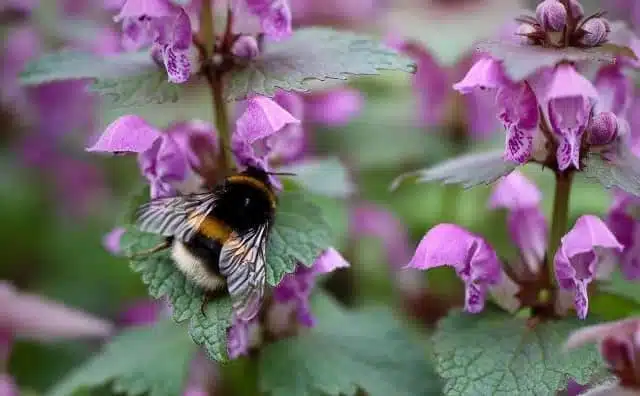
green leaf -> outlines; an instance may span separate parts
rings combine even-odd
[[[278,88],[285,90],[308,91],[307,80],[346,79],[348,75],[378,75],[380,70],[399,70],[407,72],[415,72],[415,65],[409,59],[369,37],[352,33],[335,31],[328,28],[305,28],[295,31],[291,37],[280,42],[268,43],[261,55],[248,63],[230,72],[226,90],[227,100],[243,99],[252,94],[257,94],[272,97]]]
[[[503,150],[496,150],[486,152],[465,154],[445,161],[429,168],[412,172],[402,175],[395,179],[392,183],[391,189],[395,189],[407,179],[417,179],[417,182],[425,183],[423,182],[441,181],[445,184],[461,184],[465,188],[469,188],[483,184],[490,184],[500,178],[512,172],[519,164],[503,160]]]
[[[279,172],[288,172],[296,174],[293,178],[296,181],[306,190],[315,194],[338,198],[345,198],[351,195],[354,191],[355,187],[345,166],[335,157],[323,159],[310,159],[298,162],[291,165],[281,167],[276,170]]]
[[[278,284],[285,274],[293,272],[298,262],[310,267],[320,253],[331,245],[331,231],[324,218],[322,211],[315,205],[307,200],[303,194],[298,192],[283,192],[279,195],[276,217],[269,238],[267,248],[267,282],[273,286]]]
[[[63,396],[72,394],[76,390],[112,383],[115,392],[136,395],[147,393],[151,396],[173,396],[181,393],[188,371],[190,363],[196,348],[186,335],[184,328],[170,321],[164,321],[151,326],[137,327],[125,330],[110,341],[101,352],[94,356],[86,363],[72,372],[51,390],[50,396]]]
[[[25,85],[36,85],[44,83],[67,80],[94,78],[116,78],[140,73],[141,70],[148,70],[159,69],[154,63],[148,51],[134,52],[127,52],[106,56],[99,56],[88,53],[70,50],[47,54],[27,64],[20,76],[21,83]]]
[[[133,75],[117,78],[99,78],[93,82],[89,89],[99,95],[103,100],[103,105],[107,106],[111,109],[126,108],[145,106],[151,104],[161,104],[167,102],[174,103],[178,101],[181,89],[180,84],[174,84],[169,82],[165,71],[158,68],[157,68]]]
[[[586,48],[588,49],[570,47],[564,48],[546,48],[539,46],[523,45],[511,42],[495,41],[489,41],[479,45],[478,50],[490,53],[492,57],[503,61],[505,71],[510,78],[515,81],[523,80],[542,68],[552,66],[564,60],[575,62],[583,62],[588,61],[609,64],[614,62],[616,54],[612,48],[610,53],[602,48]]]
[[[584,172],[579,172],[590,181],[598,182],[607,189],[619,188],[632,195],[640,196],[640,160],[631,151],[629,146],[626,142],[618,141],[615,147],[615,154],[608,153],[607,157],[599,153],[589,153],[585,160]]]
[[[186,278],[176,267],[167,250],[150,255],[142,256],[131,261],[132,269],[141,274],[143,282],[147,285],[150,295],[157,299],[166,297],[173,308],[173,319],[178,322],[189,320],[189,332],[194,342],[203,346],[210,357],[218,361],[227,361],[227,330],[230,324],[232,311],[230,298],[218,298],[208,303],[206,316],[202,315],[201,308],[204,295],[202,290]],[[319,254],[330,245],[330,231],[319,208],[310,202],[300,193],[284,192],[279,195],[278,209],[267,247],[267,281],[273,286],[277,285],[284,275],[294,271],[298,261],[310,267]],[[128,226],[121,240],[121,248],[126,255],[147,251],[162,243],[163,238],[153,234],[139,232],[132,226]]]
[[[589,321],[571,319],[555,322],[539,323],[532,328],[527,325],[527,320],[523,318],[515,318],[499,312],[485,310],[482,314],[474,315],[455,312],[442,320],[432,340],[436,357],[436,370],[446,381],[444,395],[549,395],[565,387],[567,379],[571,377],[580,383],[586,383],[598,369],[600,360],[595,348],[584,348],[570,352],[564,352],[563,345],[568,334],[575,329],[588,325]]]
[[[414,340],[412,336],[386,308],[371,308],[357,312],[344,311],[327,296],[316,295],[312,303],[318,323],[314,328],[296,337],[276,342],[262,349],[259,362],[259,386],[262,391],[278,396],[333,395],[354,395],[361,389],[371,396],[395,396],[440,395],[441,385],[427,358],[427,349]]]

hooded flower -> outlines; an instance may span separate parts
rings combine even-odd
[[[192,43],[192,24],[186,10],[167,0],[125,0],[114,20],[123,24],[123,46],[127,49],[139,49],[151,45],[154,53],[164,65],[170,82],[183,83],[189,79],[190,75],[197,71],[196,62],[196,51]]]
[[[489,202],[489,207],[493,209],[501,208],[509,210],[507,220],[510,236],[520,251],[521,257],[531,274],[537,274],[545,256],[548,232],[547,224],[540,207],[542,196],[536,185],[530,181],[518,171],[514,171],[499,182],[495,186]]]
[[[607,225],[615,236],[618,241],[622,244],[623,249],[617,256],[620,263],[620,268],[625,278],[629,280],[635,280],[640,279],[640,220],[633,215],[640,206],[640,200],[623,192],[617,192],[612,206],[607,219]]]
[[[592,394],[611,395],[628,395],[637,394],[637,389],[640,385],[640,318],[630,318],[624,320],[591,326],[573,332],[569,337],[566,343],[565,349],[574,349],[593,342],[597,344],[601,355],[611,371],[618,379],[617,383],[607,384],[600,389],[600,394],[592,390]]]
[[[465,301],[465,310],[472,313],[477,313],[483,310],[487,291],[491,285],[496,285],[500,283],[502,276],[501,264],[493,248],[483,239],[454,224],[440,224],[431,229],[420,242],[413,257],[407,266],[408,268],[427,269],[443,266],[452,266],[465,285],[466,292]]]
[[[291,22],[292,18],[288,0],[240,0],[239,2],[244,2],[249,12],[259,17],[262,29],[265,34],[276,40],[280,40],[289,37],[292,32],[292,27]]]
[[[217,143],[214,129],[210,124],[200,121],[178,122],[173,124],[164,132],[159,131],[138,116],[128,115],[119,118],[110,124],[94,145],[86,150],[93,152],[119,153],[126,152],[138,154],[138,163],[143,174],[149,181],[151,188],[151,197],[155,198],[176,195],[177,191],[184,193],[198,191],[202,184],[202,179],[197,171],[203,166],[203,162],[215,157]]]
[[[283,304],[291,306],[296,315],[298,322],[307,327],[312,327],[315,323],[315,319],[310,310],[309,301],[317,276],[332,272],[337,269],[349,267],[349,263],[334,248],[329,248],[318,257],[311,267],[307,267],[299,264],[294,273],[286,275],[274,290],[274,298],[277,303]]]
[[[588,308],[588,298],[587,287],[596,274],[598,264],[607,249],[622,251],[623,247],[601,219],[591,215],[584,215],[577,220],[574,226],[561,240],[561,244],[555,256],[554,261],[556,277],[561,288],[574,290],[574,304],[578,315],[582,320],[587,316]]]

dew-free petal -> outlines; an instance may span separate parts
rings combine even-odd
[[[112,122],[98,139],[96,143],[86,150],[90,152],[97,152],[118,153],[122,152],[139,153],[149,149],[160,135],[159,131],[150,125],[141,117],[133,115],[127,115],[119,118]]]
[[[578,315],[582,320],[586,317],[588,309],[588,302],[587,287],[595,275],[598,262],[600,249],[613,249],[621,252],[623,247],[618,241],[603,221],[592,215],[584,215],[579,218],[572,229],[562,238],[560,247],[554,259],[555,265],[556,277],[560,286],[565,289],[574,289],[574,302]]]
[[[505,84],[507,80],[504,73],[501,62],[489,57],[485,57],[476,62],[461,81],[453,85],[454,89],[463,94],[469,93],[477,89],[496,89]]]
[[[112,254],[120,254],[120,241],[126,230],[122,227],[116,227],[104,236],[103,241],[103,245],[108,252]]]
[[[118,15],[113,18],[117,22],[122,20],[125,18],[155,18],[170,17],[175,13],[176,9],[169,0],[126,0],[122,6]]]
[[[486,293],[488,286],[498,283],[502,277],[501,265],[493,248],[483,239],[454,224],[439,224],[430,230],[420,242],[413,257],[407,266],[408,268],[427,269],[443,266],[452,266],[466,286],[465,309],[472,313],[480,312],[483,308]]]
[[[33,294],[20,292],[7,282],[0,282],[0,327],[9,329],[16,337],[47,341],[57,339],[64,339],[106,337],[112,334],[113,325],[107,321]]]
[[[542,195],[536,184],[531,181],[520,172],[516,170],[501,179],[495,186],[489,200],[489,206],[492,210],[500,208],[512,210],[523,209],[527,208],[538,207],[542,199]]]
[[[304,96],[305,108],[305,114],[304,121],[335,127],[343,126],[356,117],[360,112],[364,104],[364,97],[360,91],[352,88],[341,88],[337,89],[332,89],[324,92],[312,93]]]
[[[628,108],[631,104],[632,95],[633,91],[632,80],[625,76],[620,66],[616,64],[604,66],[598,72],[595,81],[595,87],[598,93],[598,100],[594,107],[595,113],[600,113],[606,111],[611,112],[618,116],[625,116]]]
[[[500,111],[498,118],[502,121],[506,131],[505,154],[505,159],[519,163],[526,163],[532,155],[534,147],[534,135],[537,130],[539,115],[537,98],[528,83],[524,82],[519,84],[503,84],[498,90],[496,98],[496,102]]]
[[[287,0],[239,0],[245,2],[247,9],[253,14],[259,16],[263,32],[273,39],[278,40],[285,38],[291,35],[292,31],[291,18],[291,11]]]

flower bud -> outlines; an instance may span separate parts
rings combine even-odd
[[[605,145],[613,141],[617,135],[618,129],[618,124],[616,115],[611,112],[603,112],[594,117],[591,121],[588,127],[588,142],[589,144],[598,146]]]
[[[577,0],[570,0],[570,5],[571,9],[572,17],[575,20],[579,20],[583,18],[584,14],[584,9],[580,2]]]
[[[235,41],[231,49],[232,54],[238,57],[248,59],[252,59],[259,55],[259,49],[258,44],[256,40],[253,36],[247,35],[242,35]]]
[[[567,11],[563,4],[557,0],[545,0],[536,7],[536,16],[538,21],[545,31],[557,32],[562,31],[565,26],[567,17]]]
[[[530,36],[535,34],[537,32],[536,28],[532,25],[528,23],[522,23],[516,31],[516,35],[517,35],[519,39],[521,44],[533,44],[534,40]]]
[[[607,36],[610,31],[610,27],[608,22],[602,18],[594,18],[589,20],[581,27],[584,32],[584,36],[579,41],[584,45],[590,47],[599,45],[603,43],[607,40]]]

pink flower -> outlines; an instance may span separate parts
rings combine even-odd
[[[574,226],[561,240],[561,245],[554,258],[556,277],[560,286],[565,289],[572,289],[574,293],[574,303],[578,315],[582,320],[587,316],[588,306],[588,298],[587,287],[594,277],[597,269],[596,267],[604,250],[610,249],[622,252],[623,247],[602,220],[592,215],[584,215],[579,218]]]
[[[202,183],[202,179],[198,172],[204,160],[215,156],[217,145],[215,131],[211,125],[200,121],[178,122],[171,125],[164,133],[156,129],[138,116],[128,115],[119,118],[110,124],[94,145],[86,150],[92,152],[117,153],[127,152],[138,154],[138,163],[143,175],[149,180],[151,187],[151,197],[155,198],[175,195],[178,191],[185,193],[198,191]]]
[[[288,0],[239,0],[245,2],[249,11],[260,18],[262,29],[265,34],[276,40],[280,40],[290,36],[292,32],[291,22],[292,18]]]
[[[487,291],[490,286],[499,284],[503,275],[500,262],[493,248],[483,239],[454,224],[439,224],[430,230],[420,242],[413,257],[407,266],[408,268],[427,269],[443,266],[452,266],[466,286],[465,310],[471,313],[477,313],[483,310]]]
[[[640,279],[640,219],[635,218],[632,214],[638,206],[640,208],[640,199],[622,192],[617,192],[612,206],[607,219],[607,224],[611,231],[619,242],[623,245],[623,250],[616,256],[620,261],[620,268],[625,278],[629,280],[636,280]]]
[[[640,318],[630,318],[621,321],[605,323],[584,328],[576,331],[571,334],[566,342],[566,349],[574,349],[593,342],[597,344],[601,355],[607,364],[610,370],[618,379],[618,383],[608,384],[601,388],[599,394],[592,390],[593,394],[626,395],[636,394],[640,381]]]
[[[498,182],[495,186],[489,202],[489,207],[493,209],[502,208],[509,210],[507,221],[510,236],[520,251],[521,257],[531,274],[537,274],[544,259],[547,245],[548,229],[546,221],[540,207],[542,196],[536,185],[530,181],[519,172],[515,171]]]
[[[28,338],[43,341],[62,339],[89,338],[100,338],[112,335],[113,325],[106,321],[92,316],[83,312],[69,308],[63,305],[32,294],[20,292],[7,282],[0,282],[0,328],[9,332],[12,336],[20,338]]]
[[[598,98],[598,93],[592,84],[583,76],[577,72],[572,65],[562,64],[555,68],[544,86],[544,94],[541,103],[548,116],[553,131],[558,142],[557,156],[558,166],[561,171],[572,165],[577,169],[581,168],[579,154],[582,138],[587,126],[591,112]]]
[[[532,156],[534,149],[534,141],[536,133],[539,133],[538,128],[539,117],[538,104],[535,95],[527,82],[517,84],[504,84],[497,92],[497,102],[501,110],[499,117],[503,124],[507,132],[504,159],[522,164],[527,162]]]
[[[124,233],[125,233],[125,229],[121,227],[116,227],[103,237],[103,245],[106,250],[110,253],[115,255],[120,253],[120,240]]]
[[[319,275],[330,273],[337,269],[349,267],[349,263],[334,248],[329,248],[322,253],[316,260],[310,268],[298,264],[295,272],[291,274],[287,274],[274,290],[274,298],[277,303],[292,306],[293,311],[296,315],[298,322],[307,327],[312,327],[315,323],[315,319],[311,312],[309,304],[309,299],[314,286],[316,277]]]

